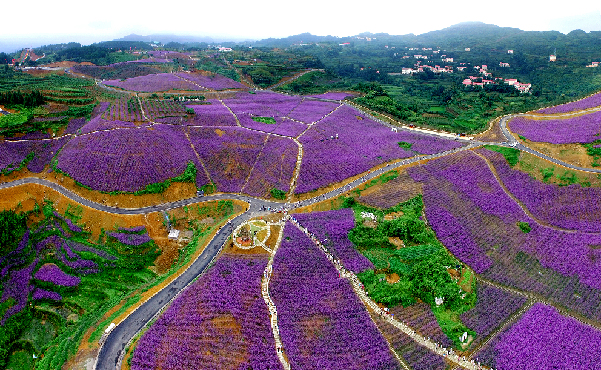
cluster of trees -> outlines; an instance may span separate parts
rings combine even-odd
[[[38,91],[27,92],[15,91],[9,91],[0,93],[0,104],[11,105],[21,105],[27,107],[35,107],[44,104],[45,100],[43,95]]]

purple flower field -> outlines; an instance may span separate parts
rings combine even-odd
[[[258,156],[248,180],[247,184],[242,188],[241,192],[254,196],[269,198],[271,189],[276,188],[285,192],[289,191],[292,178],[296,164],[298,153],[298,146],[292,140],[275,136],[269,136],[262,151]]]
[[[191,125],[208,126],[237,126],[235,118],[223,104],[218,100],[207,100],[208,104],[202,104],[186,105],[186,108],[192,108],[195,113],[194,117],[187,123]]]
[[[9,278],[5,283],[3,287],[4,288],[0,302],[3,302],[10,298],[15,299],[15,305],[7,309],[2,318],[0,325],[3,325],[6,320],[11,316],[21,311],[27,305],[29,294],[35,288],[29,284],[32,273],[38,262],[37,257],[30,265],[19,270],[14,270],[10,272]]]
[[[81,279],[78,277],[66,274],[60,268],[54,264],[49,263],[44,265],[38,270],[34,276],[36,279],[47,282],[50,282],[56,285],[63,286],[71,287],[76,286],[80,283]]]
[[[509,123],[509,127],[512,131],[525,137],[529,140],[537,142],[545,142],[553,144],[588,143],[598,140],[601,133],[601,110],[593,113],[578,116],[571,118],[548,120],[536,120],[519,117],[513,118]]]
[[[261,295],[261,278],[267,262],[266,256],[253,255],[245,256],[224,255],[217,260],[214,266],[201,276],[199,280],[185,290],[142,336],[133,355],[131,366],[132,370],[156,369],[170,370],[181,369],[245,369],[250,368],[259,370],[283,369],[276,355],[275,343],[272,334],[267,307]]]
[[[208,76],[197,73],[190,73],[181,72],[175,74],[180,77],[190,81],[207,89],[213,90],[217,90],[234,89],[246,88],[246,86],[241,83],[226,77],[219,74],[215,74],[212,76]]]
[[[308,192],[330,184],[342,181],[366,171],[380,164],[396,159],[412,157],[413,153],[399,147],[397,137],[387,128],[362,116],[358,111],[348,107],[342,107],[334,113],[312,127],[299,139],[304,146],[304,155],[296,190],[298,194]]]
[[[476,331],[478,335],[477,340],[484,339],[500,325],[505,322],[508,318],[522,307],[526,302],[526,297],[520,296],[487,284],[478,284],[477,289],[477,302],[474,308],[460,315],[461,321],[468,327]]]
[[[305,123],[310,124],[316,122],[320,120],[325,116],[335,110],[335,109],[341,105],[336,103],[318,101],[314,100],[304,100],[288,114],[288,117],[301,121]]]
[[[305,369],[342,369],[346,370],[359,369],[395,369],[399,368],[386,342],[347,281],[339,277],[337,271],[327,258],[304,233],[288,222],[284,231],[284,238],[274,260],[270,289],[271,296],[277,308],[279,325],[283,346],[292,368]]]
[[[374,268],[373,264],[364,256],[356,250],[354,245],[348,238],[348,234],[351,229],[355,227],[355,219],[353,211],[349,208],[322,212],[300,213],[293,216],[303,227],[305,227],[318,238],[334,257],[340,260],[346,268],[355,273]]]
[[[582,323],[571,317],[562,316],[554,307],[547,306],[536,302],[518,321],[492,341],[481,351],[475,357],[476,361],[480,361],[484,364],[499,370],[562,369],[580,370],[600,368],[599,358],[601,358],[601,331]]]
[[[537,113],[550,114],[560,113],[564,113],[586,109],[601,106],[601,93],[598,93],[591,96],[581,100],[547,108],[544,108],[537,111]]]
[[[160,182],[182,174],[186,168],[187,163],[195,157],[188,141],[182,132],[168,126],[157,125],[150,129],[146,128],[115,130],[77,137],[71,140],[63,149],[58,158],[58,167],[83,184],[102,191],[135,191],[143,189],[149,184]],[[202,170],[197,173],[202,176]]]
[[[300,97],[284,95],[272,92],[263,91],[259,91],[254,94],[243,92],[237,93],[235,98],[227,99],[223,101],[235,114],[246,113],[256,116],[275,117],[286,117],[301,101]]]
[[[511,168],[501,154],[493,151],[483,149],[477,151],[491,161],[503,183],[513,195],[521,201],[533,215],[542,220],[558,227],[586,232],[601,232],[601,189],[593,187],[583,187],[578,184],[567,186],[560,186],[553,184],[547,184],[532,178],[526,173]]]
[[[488,279],[524,290],[536,292],[572,308],[591,318],[601,317],[598,300],[601,295],[601,272],[596,261],[601,260],[601,249],[596,249],[595,245],[601,245],[601,234],[593,234],[566,232],[539,225],[522,211],[513,200],[506,195],[482,159],[469,152],[463,152],[429,162],[424,166],[414,167],[409,172],[413,179],[424,183],[424,201],[428,220],[440,241],[457,257]],[[531,228],[530,233],[523,233],[516,222],[528,222]]]
[[[191,140],[208,171],[218,190],[224,192],[240,192],[252,168],[263,148],[267,138],[266,134],[250,131],[246,129],[237,127],[223,127],[219,129],[198,127],[192,127],[189,134]]]
[[[41,173],[49,163],[54,154],[67,142],[72,138],[66,136],[51,140],[20,141],[16,142],[6,141],[0,144],[0,169],[8,169],[7,167],[12,164],[14,168],[18,168],[19,164],[26,158],[29,153],[34,152],[34,157],[26,166],[29,171],[36,173]]]
[[[192,91],[203,90],[203,89],[170,73],[161,73],[159,74],[152,74],[144,76],[129,78],[124,81],[118,80],[108,80],[103,82],[104,85],[118,87],[127,90],[145,92],[155,92],[173,90],[181,90]]]
[[[252,116],[248,114],[238,114],[237,116],[242,126],[252,129],[270,133],[274,133],[280,135],[292,137],[296,137],[306,130],[308,126],[303,124],[286,118],[278,117],[274,117],[276,124],[267,124],[262,122],[258,122],[252,119]]]

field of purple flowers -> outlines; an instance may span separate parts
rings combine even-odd
[[[582,110],[595,107],[601,106],[601,93],[598,93],[591,96],[581,100],[551,107],[538,110],[537,113],[549,114],[564,113]]]
[[[119,80],[108,80],[103,82],[104,85],[111,86],[133,91],[146,92],[156,92],[172,90],[182,90],[191,91],[204,90],[204,89],[190,82],[178,77],[174,74],[168,73],[161,73],[157,74],[151,74],[137,77],[129,78],[123,81]]]
[[[525,137],[526,139],[537,142],[544,142],[554,144],[589,143],[599,139],[601,132],[601,111],[596,112],[570,118],[556,119],[535,120],[522,117],[513,118],[509,123],[509,127],[511,131]]]
[[[304,147],[304,157],[298,181],[297,193],[304,193],[357,175],[385,162],[414,156],[416,152],[426,154],[430,154],[459,147],[462,145],[456,142],[402,131],[397,133],[391,132],[390,129],[368,118],[354,108],[343,106],[310,128],[300,139]],[[398,143],[404,141],[412,144],[411,149],[400,148]]]
[[[537,302],[514,324],[502,332],[481,351],[475,355],[475,360],[499,370],[520,369],[526,370],[543,369],[598,369],[601,356],[601,331],[582,323],[571,317],[562,316],[554,307],[547,306]]]
[[[307,236],[289,222],[285,227],[283,240],[274,259],[273,272],[270,284],[270,293],[278,311],[278,322],[283,345],[292,368],[313,369],[393,369],[399,368],[383,337],[371,320],[366,310],[347,281],[340,278],[335,268],[326,257]]]
[[[88,242],[89,234],[73,220],[56,212],[51,202],[45,202],[36,210],[18,214],[12,211],[2,211],[0,217],[5,221],[6,217],[21,218],[27,221],[21,224],[22,235],[18,233],[13,241],[2,245],[7,250],[0,257],[0,278],[2,289],[0,295],[0,349],[13,348],[14,344],[25,339],[34,344],[23,348],[31,357],[38,358],[35,368],[46,369],[60,367],[73,353],[73,346],[79,343],[88,329],[101,320],[102,316],[120,300],[109,299],[107,293],[119,295],[127,293],[152,280],[156,275],[148,269],[159,253],[155,244],[147,235],[145,227],[130,231],[116,230],[115,234],[132,238],[117,238],[111,241],[101,237],[96,243]],[[35,326],[43,319],[52,321],[53,330],[48,333]],[[5,364],[5,360],[12,352],[1,350],[0,363]],[[67,318],[77,314],[78,320],[67,323]],[[48,318],[48,309],[55,313]],[[144,239],[140,244],[135,238]],[[3,234],[6,226],[3,222]]]
[[[244,256],[225,255],[218,259],[214,266],[178,297],[141,338],[134,353],[131,365],[131,370],[158,369],[170,370],[179,369],[281,369],[282,367],[276,355],[275,343],[272,335],[267,307],[261,295],[261,278],[267,262],[266,256],[254,255]]]
[[[226,77],[219,74],[215,74],[211,76],[195,73],[189,73],[181,72],[176,74],[177,76],[194,83],[200,86],[210,90],[240,89],[247,87],[241,83]]]
[[[296,164],[298,153],[298,147],[292,140],[271,135],[267,140],[253,167],[246,184],[242,189],[242,192],[254,196],[270,198],[270,191],[274,188],[286,192],[290,191],[290,185]]]
[[[535,292],[578,311],[590,318],[598,320],[601,316],[597,301],[601,295],[601,286],[597,261],[601,259],[597,245],[601,245],[601,235],[563,231],[540,225],[525,214],[513,200],[506,195],[482,159],[470,152],[464,152],[433,161],[424,166],[413,168],[410,173],[414,180],[424,182],[424,200],[428,220],[440,241],[456,256],[475,270],[491,280],[527,291]],[[527,233],[519,228],[518,222],[528,223],[530,229]]]
[[[150,184],[164,181],[182,174],[186,168],[186,165],[194,156],[191,146],[182,132],[171,127],[162,125],[151,128],[123,129],[96,133],[84,136],[79,136],[73,139],[63,148],[58,157],[57,167],[71,176],[77,181],[96,190],[107,191],[127,191],[131,192],[143,189]]]
[[[357,251],[355,247],[348,238],[349,231],[355,227],[355,219],[353,210],[349,208],[344,209],[321,212],[302,213],[294,215],[295,219],[304,227],[314,234],[329,251],[335,258],[339,259],[346,268],[355,273],[358,273],[366,269],[374,269],[373,265],[367,258]]]
[[[477,150],[480,154],[484,155],[494,166],[501,180],[508,190],[526,206],[530,212],[538,218],[555,226],[571,230],[600,233],[601,231],[601,189],[594,187],[583,187],[578,184],[567,186],[561,186],[543,183],[534,179],[525,173],[511,168],[500,153],[488,150]]]

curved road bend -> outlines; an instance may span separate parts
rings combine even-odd
[[[507,127],[507,122],[511,119],[520,116],[525,116],[525,114],[517,114],[503,117],[500,121],[500,127],[510,146],[515,148],[529,153],[544,159],[561,166],[572,169],[581,171],[597,173],[601,173],[601,169],[595,169],[579,167],[562,161],[548,156],[530,148],[524,145],[517,140],[509,131]]]

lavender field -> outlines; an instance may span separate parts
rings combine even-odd
[[[268,259],[260,255],[239,256],[233,255],[223,255],[212,268],[178,297],[141,338],[134,353],[131,365],[131,370],[156,369],[237,369],[283,369],[276,355],[275,344],[271,330],[268,311],[261,295],[261,278]]]
[[[384,339],[370,319],[369,315],[347,281],[339,278],[337,271],[324,255],[304,233],[288,222],[284,231],[284,238],[274,260],[270,289],[272,298],[278,310],[278,321],[283,344],[291,367],[306,369],[394,369],[399,368]]]
[[[525,137],[526,139],[537,142],[544,142],[554,144],[589,143],[599,139],[599,135],[601,135],[601,111],[595,112],[569,118],[537,120],[520,117],[513,118],[509,123],[509,127],[511,131]]]
[[[583,369],[599,369],[599,359],[601,355],[601,332],[597,329],[582,323],[575,319],[561,315],[555,308],[537,302],[517,322],[500,334],[475,356],[476,360],[481,361],[483,365],[490,366],[500,370],[519,369],[548,369],[557,368],[578,370]]]
[[[540,224],[525,213],[503,190],[482,159],[470,152],[463,152],[430,162],[425,166],[413,168],[410,173],[414,180],[424,182],[424,202],[426,206],[426,215],[440,241],[456,256],[486,278],[501,284],[540,294],[596,320],[601,319],[601,310],[598,304],[601,293],[599,270],[597,266],[599,248],[595,248],[601,241],[601,234],[558,229]],[[529,224],[529,231],[525,232],[518,227],[520,222]]]

